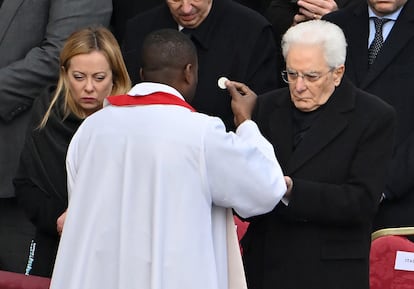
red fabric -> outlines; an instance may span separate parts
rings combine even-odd
[[[370,264],[370,289],[414,289],[414,272],[408,271],[394,270],[396,254],[397,251],[414,252],[414,243],[402,236],[384,236],[376,239],[371,243]]]
[[[157,92],[152,94],[144,95],[138,95],[134,96],[128,95],[123,95],[109,96],[107,99],[110,104],[117,106],[137,105],[160,104],[169,104],[178,105],[186,107],[192,111],[196,110],[192,107],[185,101],[175,95],[163,92]]]
[[[236,229],[239,242],[240,243],[240,241],[246,232],[249,225],[249,222],[242,221],[241,219],[236,216],[234,216],[234,220],[237,230]],[[240,244],[240,249],[242,254],[243,254],[243,251],[241,246]]]
[[[48,289],[50,285],[50,279],[48,278],[36,276],[27,276],[23,274],[16,273],[4,271],[0,271],[0,289]]]

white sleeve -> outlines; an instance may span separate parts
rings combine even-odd
[[[206,132],[205,139],[205,158],[207,175],[214,204],[225,207],[232,207],[240,216],[245,218],[266,213],[273,209],[283,196],[286,191],[286,186],[281,168],[277,160],[272,146],[261,134],[256,124],[252,121],[245,121],[238,128],[236,132],[225,133],[224,123],[217,119],[213,119]]]
[[[66,158],[67,183],[68,196],[68,200],[69,202],[71,197],[74,186],[74,184],[76,179],[77,171],[77,163],[78,149],[80,136],[82,129],[82,125],[81,125],[76,132],[72,138],[68,147]]]

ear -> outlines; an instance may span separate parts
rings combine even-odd
[[[193,65],[189,63],[188,65],[187,63],[184,69],[184,79],[187,84],[193,83],[194,79],[193,80],[194,76],[193,70],[195,69]]]
[[[139,72],[140,78],[143,82],[145,80],[144,76],[144,72],[142,68],[140,68]]]
[[[64,66],[60,66],[60,74],[61,76],[66,77],[68,75],[68,71]]]
[[[338,86],[340,84],[344,74],[345,70],[345,66],[343,64],[339,66],[333,71],[334,82],[335,86]]]

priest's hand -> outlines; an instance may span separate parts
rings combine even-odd
[[[251,120],[252,113],[256,103],[257,96],[247,85],[235,81],[231,81],[227,80],[225,84],[232,98],[231,105],[233,111],[234,117],[234,122],[236,127],[246,120]]]

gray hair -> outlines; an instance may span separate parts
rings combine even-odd
[[[326,61],[329,67],[334,68],[345,63],[347,43],[343,32],[340,27],[332,23],[322,20],[310,20],[298,24],[289,28],[282,38],[282,50],[283,56],[286,60],[287,55],[291,46],[295,44],[316,45],[321,45],[324,51]]]

